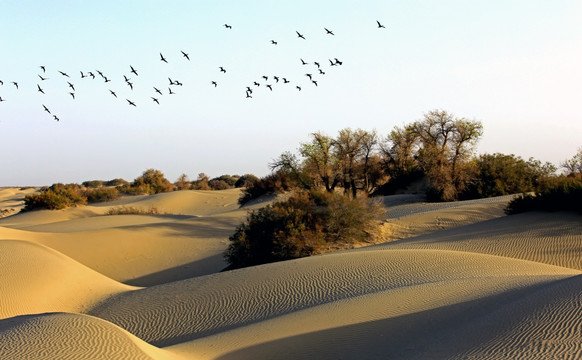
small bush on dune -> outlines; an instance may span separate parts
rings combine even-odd
[[[294,189],[298,187],[298,184],[286,172],[280,171],[266,176],[258,180],[248,184],[248,186],[244,189],[242,194],[238,201],[241,206],[252,200],[257,198],[263,195],[280,193]]]
[[[524,194],[517,197],[510,202],[505,210],[506,214],[511,214],[522,213],[528,211],[573,211],[582,213],[582,176],[562,176],[546,180],[542,185],[542,189],[533,195],[529,194]]]
[[[159,194],[158,193],[173,191],[174,187],[172,183],[164,177],[164,175],[161,171],[153,169],[145,170],[142,175],[134,180],[131,184],[122,185],[117,187],[118,191],[125,194],[132,195]]]
[[[96,188],[104,186],[105,182],[106,181],[98,180],[93,180],[89,181],[86,181],[82,183],[83,186],[89,188]]]
[[[226,181],[217,179],[212,179],[214,180],[210,180],[208,184],[209,186],[212,190],[224,190],[232,188]]]
[[[30,194],[25,196],[24,201],[25,205],[23,211],[37,210],[41,209],[56,210],[64,209],[70,207],[87,204],[87,198],[83,195],[81,186],[77,184],[64,184],[58,183],[48,187],[42,187],[39,194]]]
[[[91,189],[87,189],[82,193],[87,198],[87,202],[90,203],[103,202],[112,201],[120,198],[120,193],[116,188],[110,187],[100,187],[102,188]]]
[[[247,187],[252,186],[253,183],[259,180],[260,179],[256,176],[251,174],[246,174],[238,178],[234,185],[236,188]]]
[[[104,186],[122,186],[128,184],[129,184],[129,182],[125,180],[120,178],[115,178],[117,179],[110,180],[104,183]]]
[[[153,205],[148,208],[141,208],[130,206],[129,207],[123,206],[109,209],[104,215],[156,215],[160,214],[159,210]]]
[[[385,218],[385,210],[381,205],[366,198],[353,199],[339,194],[312,190],[296,192],[288,200],[272,204],[260,209],[250,212],[245,222],[238,226],[235,232],[229,239],[231,243],[224,255],[231,269],[303,257],[324,252],[329,248],[348,248],[359,242],[371,241],[378,233],[380,222]]]

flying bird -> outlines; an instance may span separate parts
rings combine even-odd
[[[310,80],[312,80],[312,74],[307,73],[306,75],[305,73],[305,76],[309,77]]]
[[[53,115],[54,120],[56,120],[58,122],[60,119],[55,115]]]
[[[130,65],[131,71],[133,73],[137,76],[138,76],[138,74],[136,70]]]
[[[314,66],[315,64],[319,69],[320,67],[320,63],[318,62],[314,62]]]
[[[271,40],[271,44],[276,45],[277,45],[277,42],[275,40]]]
[[[136,107],[136,104],[128,99],[125,99],[128,101],[129,105]]]
[[[300,91],[301,91],[301,87],[300,86],[296,86],[296,88]]]
[[[0,102],[4,102],[6,100],[2,99],[2,98],[1,96],[0,98]]]
[[[305,41],[305,37],[297,31],[296,32],[298,36],[298,38],[304,39]]]
[[[81,78],[84,78],[88,76],[84,75],[85,74],[81,71],[80,70],[81,76]]]
[[[181,51],[182,55],[189,61],[190,61],[189,55],[183,51]]]
[[[45,66],[39,66],[43,71],[44,74],[46,71],[46,70]]]
[[[279,77],[275,76],[272,77],[276,80],[277,84],[279,81]]]
[[[334,63],[331,59],[328,59],[330,63],[330,66],[335,66],[338,64]]]
[[[105,75],[104,78],[104,82],[106,83],[111,81],[112,80],[108,79]]]
[[[262,76],[263,79],[265,79],[265,81],[268,81],[268,76]]]
[[[0,80],[0,85],[4,85],[4,84],[2,80]]]
[[[170,85],[175,85],[173,80],[170,78],[168,78],[168,79],[170,83]]]
[[[17,82],[12,82],[12,85],[13,83],[18,90],[19,87]]]
[[[289,82],[286,78],[282,78],[284,83],[286,84],[290,82],[290,80]]]
[[[332,31],[326,28],[323,29],[326,31],[326,34],[335,35]]]
[[[302,65],[307,65],[308,63],[304,61],[304,60],[300,58],[300,59],[302,63]]]
[[[42,88],[37,84],[38,90],[38,92],[42,92],[40,93],[45,94]]]
[[[125,82],[129,82],[131,79],[126,76],[127,75],[123,75],[124,77]]]
[[[335,61],[336,64],[341,66],[341,65],[344,63],[336,58],[335,59],[334,57]]]
[[[227,24],[222,25],[227,29],[232,29],[232,26]]]
[[[66,77],[71,77],[69,75],[61,71],[57,71],[60,73],[62,73],[60,74]]]
[[[72,83],[68,82],[69,87],[73,89],[74,92],[75,90],[74,85]]]
[[[259,83],[255,81],[253,85],[254,85],[258,87],[261,85]]]
[[[160,53],[161,60],[160,58],[160,60],[166,63],[168,63],[166,59],[163,57],[162,53]]]
[[[169,94],[176,94],[170,89],[172,88],[168,88],[169,90]]]
[[[212,81],[211,84],[215,86],[216,87],[217,87],[217,83],[214,81]]]
[[[220,71],[224,73],[226,73],[226,70],[221,66],[220,68],[219,66]]]
[[[313,80],[312,79],[312,83],[316,85],[314,86],[318,86],[318,85],[317,81]]]
[[[251,93],[253,92],[251,88],[247,86],[246,89],[247,89],[246,92]]]
[[[383,26],[377,19],[376,23],[377,21],[378,28],[385,28],[384,24]]]
[[[115,92],[111,90],[109,90],[112,95],[117,98],[117,96]]]
[[[183,83],[182,83],[177,80],[175,80],[174,83],[174,85],[183,86]]]
[[[252,97],[247,91],[246,96],[246,98],[252,98]]]
[[[104,75],[101,71],[97,70],[96,70],[99,75],[100,75],[103,79]]]
[[[74,100],[75,98],[75,94],[72,92],[68,93],[71,95]]]
[[[266,87],[270,89],[270,91],[274,90],[272,89],[272,85],[268,85],[267,83]]]
[[[159,106],[159,102],[157,98],[151,97],[153,101],[157,103]]]
[[[323,70],[319,69],[319,73],[322,75],[325,75],[325,72]]]
[[[45,78],[40,75],[38,75],[41,80],[44,81],[48,79],[49,78]]]
[[[129,85],[131,89],[132,91],[133,89],[133,83],[129,82],[127,82],[127,85]]]
[[[94,79],[95,79],[95,75],[91,72],[89,72],[89,76],[93,77],[91,78]]]
[[[47,113],[51,114],[50,110],[44,105],[42,105],[44,109],[44,111],[49,112]]]
[[[158,94],[163,95],[161,91],[155,87],[153,87],[154,89]]]

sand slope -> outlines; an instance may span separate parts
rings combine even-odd
[[[247,209],[236,206],[239,191],[220,192],[185,191],[146,197],[127,197],[115,202],[54,212],[33,212],[0,219],[0,334],[0,358],[46,359],[61,358],[88,359],[112,358],[177,359],[419,359],[580,358],[582,354],[582,263],[582,215],[563,213],[533,213],[506,217],[502,210],[510,197],[441,204],[424,204],[421,197],[408,195],[387,196],[383,201],[389,207],[386,227],[393,231],[388,240],[403,239],[343,252],[219,273],[224,265],[221,255],[235,226],[246,216]],[[119,206],[158,207],[165,215],[101,216],[110,208]],[[251,203],[247,208],[259,208],[268,201]],[[139,289],[118,282],[147,286]]]

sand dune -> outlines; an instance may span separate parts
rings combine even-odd
[[[240,191],[190,191],[124,198],[114,202],[58,211],[33,212],[0,218],[0,358],[20,359],[101,359],[122,358],[151,359],[416,359],[581,358],[582,216],[564,213],[533,213],[506,217],[502,210],[510,197],[441,204],[426,204],[416,195],[399,195],[383,198],[389,208],[386,227],[393,232],[386,240],[401,240],[303,259],[219,273],[225,265],[221,255],[235,226],[246,216],[247,208],[258,208],[273,200],[266,198],[239,209],[237,202]],[[109,208],[122,206],[157,207],[162,215],[102,216]],[[22,192],[0,190],[0,200],[17,206]],[[120,282],[147,287],[134,288]]]
[[[181,358],[156,348],[144,342],[127,332],[111,324],[96,318],[85,315],[61,313],[21,316],[0,321],[0,336],[2,346],[0,346],[0,358],[15,360],[19,359],[26,360],[43,358],[48,359],[69,359],[73,360],[82,359],[105,360],[118,359],[169,360],[177,360]]]

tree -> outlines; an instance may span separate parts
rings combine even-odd
[[[187,175],[183,173],[183,174],[180,175],[174,184],[176,190],[186,190],[190,189],[191,184],[189,179]]]
[[[411,131],[419,139],[420,147],[418,154],[419,162],[430,182],[434,196],[439,199],[447,201],[456,199],[458,195],[464,188],[469,179],[470,174],[467,161],[473,150],[474,146],[483,133],[482,124],[478,121],[470,121],[464,118],[457,118],[443,110],[432,110],[424,115],[424,119],[414,122],[411,126]]]
[[[340,180],[338,172],[338,162],[333,150],[335,143],[334,139],[320,132],[311,134],[311,142],[300,144],[299,151],[301,156],[305,159],[304,164],[306,171],[318,182],[323,185],[328,192],[332,192],[338,184]]]
[[[131,187],[142,189],[145,193],[154,194],[164,192],[173,191],[173,186],[170,181],[166,179],[164,175],[161,171],[153,169],[149,169],[144,171],[142,175],[134,180]]]
[[[357,178],[357,165],[362,153],[362,140],[366,133],[366,132],[360,129],[354,131],[354,130],[347,128],[339,131],[338,136],[335,142],[334,150],[340,166],[344,191],[345,195],[351,190],[352,197],[356,198],[357,190],[356,182]]]
[[[566,171],[568,175],[573,176],[582,176],[582,146],[578,151],[571,159],[567,160],[566,160],[560,164],[562,168]]]
[[[391,132],[380,144],[380,149],[384,159],[384,165],[388,174],[392,177],[398,177],[409,173],[418,167],[415,157],[415,153],[418,149],[418,139],[412,126],[408,124],[408,126],[401,128],[397,126]]]
[[[204,173],[199,173],[198,176],[197,180],[193,181],[192,184],[191,188],[195,190],[210,190],[210,188],[209,184],[210,178]]]

